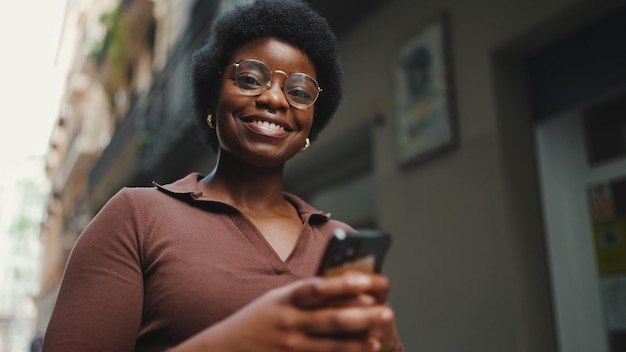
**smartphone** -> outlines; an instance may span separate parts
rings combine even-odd
[[[363,229],[352,231],[348,231],[341,229],[336,229],[328,244],[318,269],[317,275],[322,276],[334,275],[339,274],[347,270],[361,270],[380,273],[385,256],[391,244],[391,238],[389,234],[382,230],[378,229]]]

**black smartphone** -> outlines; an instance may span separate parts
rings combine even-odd
[[[385,256],[391,244],[391,238],[389,234],[382,230],[378,229],[361,229],[353,231],[346,231],[342,229],[336,229],[328,244],[318,269],[317,275],[322,276],[334,275],[350,269],[358,270],[362,270],[380,273]]]

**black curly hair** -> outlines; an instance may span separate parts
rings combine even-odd
[[[191,64],[193,112],[203,140],[207,144],[216,152],[219,146],[215,130],[209,128],[206,122],[207,114],[213,111],[217,101],[220,85],[220,71],[229,64],[235,51],[245,43],[261,37],[275,37],[301,49],[311,58],[316,70],[316,78],[323,90],[315,104],[314,116],[312,128],[308,137],[313,141],[326,125],[336,111],[342,96],[342,82],[343,76],[339,54],[337,39],[326,19],[313,9],[306,2],[297,0],[257,0],[250,4],[239,6],[215,20],[207,43],[193,54]]]

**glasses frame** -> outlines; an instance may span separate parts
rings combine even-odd
[[[259,96],[271,88],[273,73],[279,73],[285,76],[285,80],[293,76],[303,76],[311,80],[316,85],[316,94],[311,104],[305,105],[293,102],[289,95],[285,90],[284,80],[281,85],[281,89],[290,106],[299,109],[305,109],[315,104],[315,103],[319,97],[321,91],[323,91],[316,79],[309,75],[301,72],[296,72],[288,74],[284,71],[280,70],[272,70],[268,65],[261,61],[254,59],[243,59],[238,62],[230,64],[224,71],[233,66],[235,70],[235,77],[234,82],[242,93],[247,96]],[[260,86],[265,88],[258,92],[251,93],[249,89],[245,89],[240,86],[236,77],[237,70],[241,64],[246,61],[255,63],[267,68],[270,73],[270,78],[264,85]]]

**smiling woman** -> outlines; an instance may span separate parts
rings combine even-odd
[[[206,142],[218,153],[216,165],[207,176],[194,173],[171,184],[150,188],[125,188],[112,198],[82,233],[70,256],[44,344],[44,351],[318,351],[402,351],[392,311],[388,303],[389,282],[382,274],[349,271],[333,277],[315,277],[324,250],[335,229],[351,230],[350,226],[335,219],[283,190],[283,172],[286,161],[309,147],[337,109],[341,96],[341,72],[336,39],[326,21],[303,1],[259,0],[249,5],[241,6],[215,21],[210,41],[193,56],[193,102],[196,121]]]

